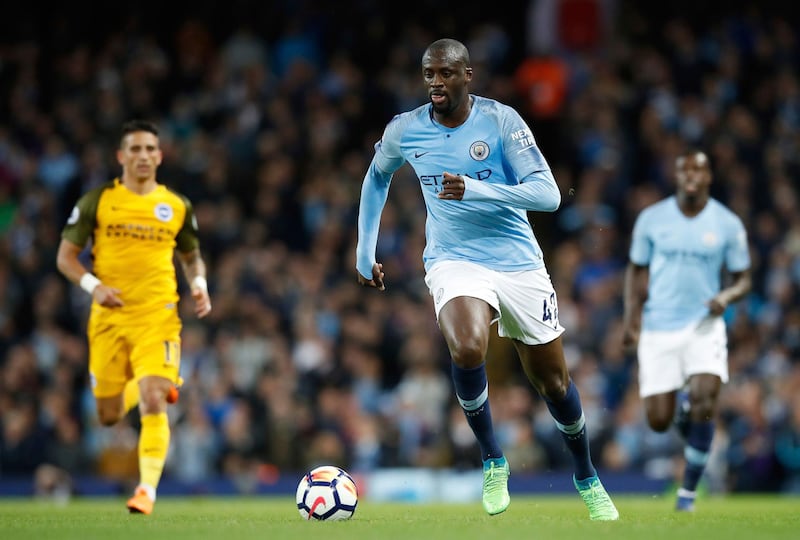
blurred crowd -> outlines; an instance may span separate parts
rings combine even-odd
[[[564,194],[556,214],[530,214],[556,288],[571,373],[582,394],[595,461],[605,471],[639,471],[653,477],[672,478],[682,459],[677,434],[655,434],[646,427],[636,381],[636,363],[621,348],[621,286],[632,222],[642,207],[672,193],[673,157],[687,144],[708,152],[715,175],[712,194],[739,214],[748,229],[754,267],[754,292],[728,311],[731,382],[723,388],[719,424],[707,479],[709,490],[800,492],[800,29],[797,20],[753,2],[669,3],[652,7],[625,0],[534,0],[512,3],[501,13],[443,12],[435,2],[350,2],[348,10],[310,1],[240,2],[220,7],[206,1],[171,19],[146,1],[135,12],[94,12],[92,20],[58,7],[45,18],[26,7],[2,24],[0,39],[0,479],[41,475],[44,483],[58,471],[123,480],[136,478],[136,412],[112,429],[99,426],[87,381],[85,323],[91,298],[61,277],[54,265],[60,230],[78,196],[119,173],[114,154],[122,121],[137,116],[158,122],[165,157],[158,179],[188,196],[195,205],[214,309],[209,319],[195,320],[191,300],[180,303],[184,322],[181,400],[169,410],[173,434],[165,477],[193,484],[221,475],[246,485],[321,463],[337,463],[356,473],[387,467],[477,468],[480,454],[453,394],[446,351],[423,279],[424,210],[417,181],[409,167],[397,171],[383,217],[378,253],[386,272],[386,292],[357,286],[354,253],[360,183],[386,121],[426,100],[418,62],[428,43],[443,36],[460,38],[470,49],[475,75],[471,91],[514,105],[529,122]],[[569,468],[568,455],[544,404],[525,381],[511,345],[494,336],[488,360],[491,404],[500,441],[518,474]]]

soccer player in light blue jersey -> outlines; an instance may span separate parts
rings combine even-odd
[[[560,206],[560,192],[547,162],[536,145],[532,132],[516,111],[496,101],[468,93],[473,73],[465,45],[449,38],[431,43],[422,56],[422,77],[431,102],[394,117],[386,127],[363,182],[358,221],[357,267],[359,283],[384,290],[383,265],[375,260],[380,218],[394,172],[408,162],[418,176],[427,211],[426,244],[424,251],[425,280],[431,294],[439,326],[450,350],[452,375],[457,398],[478,441],[484,465],[483,506],[491,516],[505,511],[510,502],[508,488],[509,466],[495,438],[488,398],[488,382],[484,363],[492,324],[497,321],[499,335],[512,339],[528,379],[544,399],[575,462],[574,482],[593,520],[616,520],[619,514],[599,479],[591,460],[580,396],[568,373],[564,357],[556,297],[526,211],[554,211]]]
[[[722,316],[727,306],[745,296],[751,289],[750,262],[746,231],[740,218],[710,196],[712,173],[708,157],[704,152],[692,150],[678,157],[675,166],[677,193],[641,211],[634,225],[624,288],[624,346],[638,355],[640,391],[650,428],[664,433],[674,421],[685,441],[684,453],[686,464],[682,484],[677,493],[676,510],[693,512],[697,487],[708,459],[712,442],[717,399],[721,386],[728,378],[726,325]],[[723,270],[730,275],[730,284],[723,289]]]

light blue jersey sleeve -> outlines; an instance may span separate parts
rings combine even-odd
[[[372,267],[376,259],[376,251],[381,215],[386,202],[393,174],[405,163],[405,158],[400,154],[399,139],[403,127],[409,119],[404,119],[402,115],[398,115],[386,126],[382,139],[375,144],[375,153],[362,183],[358,220],[358,241],[356,251],[356,268],[361,275],[368,279],[372,279]]]

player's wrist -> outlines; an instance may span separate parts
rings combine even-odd
[[[203,276],[198,275],[194,277],[191,283],[191,288],[194,290],[200,290],[207,293],[208,289],[207,279]]]
[[[97,286],[101,284],[100,280],[90,272],[86,272],[80,277],[79,284],[82,289],[91,295],[92,295]]]

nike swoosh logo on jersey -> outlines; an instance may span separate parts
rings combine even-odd
[[[420,158],[430,152],[427,151],[425,152],[415,152],[414,157],[416,158]]]

